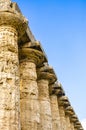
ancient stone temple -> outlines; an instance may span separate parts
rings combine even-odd
[[[58,81],[57,77],[52,67],[49,66],[48,61],[44,52],[41,46],[40,42],[36,41],[36,40],[32,34],[28,25],[26,19],[22,14],[16,3],[11,2],[11,0],[0,0],[0,130],[83,130],[83,129],[80,122],[79,122],[78,118],[71,105],[67,96],[66,96],[62,86]]]

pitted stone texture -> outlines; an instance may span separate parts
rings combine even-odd
[[[36,71],[36,67],[34,63],[30,62],[28,60],[26,61],[22,61],[20,64],[20,72],[21,78],[26,79],[28,78],[29,80],[36,81],[37,77]]]
[[[52,124],[51,109],[50,105],[49,92],[49,88],[48,84],[49,84],[48,80],[44,80],[46,79],[42,80],[44,79],[38,81],[39,96],[40,106],[40,124],[38,126],[38,130],[52,130]]]
[[[51,105],[52,119],[52,130],[61,130],[61,124],[60,117],[58,104],[58,100],[56,95],[51,95],[50,97]]]
[[[44,80],[38,80],[39,94],[39,99],[42,100],[40,99],[45,100],[49,100],[50,102],[49,95],[49,91],[48,80],[42,79]]]
[[[1,27],[0,28],[0,130],[16,130],[20,130],[19,113],[19,73],[18,69],[19,65],[18,56],[17,36],[17,33],[15,29],[11,27],[5,26]]]
[[[11,2],[11,0],[0,0],[0,10],[1,10],[4,9],[2,10],[9,9]]]
[[[38,88],[36,80],[37,80],[36,69],[36,67],[34,63],[27,61],[22,61],[20,64],[20,79],[21,77],[20,84],[20,94],[21,92],[20,99],[21,97],[20,103],[20,107],[21,111],[20,116],[21,114],[20,118],[21,116],[21,129],[24,130],[37,130],[37,126],[40,120],[38,119],[40,119],[39,116],[40,118],[39,112],[40,114],[39,109],[38,93]]]
[[[25,17],[19,13],[18,14],[10,12],[11,11],[0,11],[0,26],[7,26],[5,25],[10,26],[16,29],[18,34],[18,39],[24,34],[27,28],[27,21]]]
[[[14,52],[18,53],[18,51],[17,44],[14,43],[17,43],[17,33],[15,29],[11,27],[7,26],[3,27],[5,26],[1,26],[0,29],[0,48],[2,51],[3,56],[4,55],[3,50],[6,54],[6,49],[7,51],[7,53]],[[3,49],[4,46],[4,51]],[[9,51],[8,52],[8,50],[9,50]]]

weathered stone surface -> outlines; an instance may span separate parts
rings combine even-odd
[[[4,11],[0,12],[0,26],[4,26],[5,25],[9,26],[9,25],[13,27],[17,30],[18,34],[18,38],[19,38],[24,34],[25,30],[26,28],[27,30],[27,22],[25,18],[20,14],[16,15],[16,13],[8,12],[2,12]]]
[[[0,130],[83,130],[83,129],[68,99],[65,95],[62,85],[57,82],[56,84],[57,77],[52,67],[49,66],[48,63],[46,56],[42,47],[41,46],[40,42],[36,41],[32,33],[31,32],[29,26],[27,29],[27,20],[22,14],[16,3],[12,3],[11,0],[0,0]]]
[[[67,130],[71,130],[71,124],[69,115],[66,115],[66,124]]]
[[[73,121],[72,123],[71,121],[71,130],[75,130],[74,125]]]
[[[49,85],[48,79],[44,80],[46,79],[40,79],[42,80],[38,80],[38,84],[39,94],[40,110],[40,124],[38,126],[38,130],[52,130],[52,124],[51,109],[50,105],[49,92],[49,88],[48,83]]]
[[[18,53],[17,36],[17,32],[14,28],[7,26],[1,26],[0,29],[0,130],[4,129],[5,130],[18,130],[20,129],[19,114],[19,73],[18,66],[19,68]]]
[[[10,8],[11,0],[0,0],[0,10],[10,9],[8,8]]]
[[[58,104],[58,100],[56,95],[53,94],[50,96],[51,106],[52,120],[52,130],[61,130],[61,121],[60,117]]]
[[[21,95],[20,96],[20,108],[21,112],[20,110],[21,125],[21,129],[24,130],[35,130],[33,129],[37,130],[37,124],[38,124],[40,120],[39,116],[40,118],[39,112],[39,108],[38,93],[38,88],[36,80],[37,79],[36,70],[36,65],[33,63],[29,61],[22,61],[20,64],[20,90]]]
[[[63,130],[67,130],[66,122],[66,118],[64,108],[63,106],[59,106],[59,110],[61,123],[61,129]]]
[[[44,61],[45,61],[44,54],[40,51],[36,49],[27,47],[23,47],[19,49],[19,56],[20,60],[28,60],[36,64],[36,66],[41,66]]]

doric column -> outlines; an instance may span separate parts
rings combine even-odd
[[[65,111],[66,114],[66,118],[67,130],[72,130],[71,125],[71,120],[70,119],[73,114],[73,110],[71,106],[70,105],[69,101],[66,102],[68,102],[68,106],[66,106]]]
[[[20,20],[20,14],[18,15],[14,13],[7,11],[9,12],[6,12],[4,11],[5,7],[3,8],[3,12],[1,5],[5,4],[4,1],[5,0],[1,1],[0,2],[0,130],[20,130],[20,126],[19,111],[20,113],[19,106],[19,99],[20,95],[19,90],[19,68],[18,51],[18,36],[21,36],[21,33],[23,34],[26,29],[27,25],[26,26],[25,20],[23,16],[22,15]],[[21,31],[23,26],[23,31],[21,32],[20,29]],[[8,5],[9,3],[11,1],[8,1]],[[7,8],[7,5],[6,6]]]
[[[74,127],[74,123],[72,121],[71,123],[71,130],[75,130]]]
[[[58,98],[56,92],[56,91],[58,88],[58,84],[56,83],[52,85],[50,85],[50,98],[51,106],[52,120],[52,130],[61,130],[61,125],[60,116],[58,102]]]
[[[61,129],[63,130],[67,130],[66,117],[65,113],[64,104],[65,96],[61,96],[59,99],[59,110],[61,122]]]
[[[59,111],[60,119],[61,128],[59,129],[63,130],[67,130],[66,123],[66,118],[64,106],[65,96],[64,97],[65,94],[61,84],[58,82],[57,85],[59,87],[55,87],[53,91],[57,96],[58,102],[58,107]]]
[[[38,96],[38,92],[37,79],[36,66],[41,64],[44,60],[44,56],[42,52],[38,50],[31,47],[30,49],[30,43],[27,43],[26,45],[21,48],[20,49],[19,54],[20,52],[20,79],[21,77],[20,84],[20,93],[21,91],[20,100],[20,106],[21,112],[20,110],[21,120],[21,129],[24,130],[37,130],[37,127],[40,121],[40,113]],[[36,49],[36,46],[35,47]]]
[[[66,115],[66,122],[67,130],[71,130],[71,127],[69,115]]]
[[[72,130],[79,130],[75,128],[75,122],[79,121],[78,120],[76,115],[75,114],[74,112],[73,114],[70,119],[71,119],[71,126]]]
[[[71,116],[72,128],[75,130],[83,130],[82,126],[78,119],[78,118],[75,114],[75,113]]]
[[[59,108],[60,115],[61,123],[62,130],[67,130],[66,125],[66,120],[64,108],[65,107],[61,106]]]
[[[37,127],[39,127],[38,130],[52,130],[52,121],[51,108],[49,94],[49,84],[50,84],[57,79],[55,77],[53,74],[52,75],[50,71],[52,71],[52,68],[46,65],[46,66],[43,67],[38,70],[38,82],[39,94],[40,108],[40,120],[41,118],[39,126]]]

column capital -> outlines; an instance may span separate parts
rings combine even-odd
[[[77,115],[76,117],[75,112],[70,118],[71,122],[76,123],[78,120]]]
[[[74,111],[71,105],[69,105],[69,106],[65,108],[65,113],[68,115],[70,115],[70,118],[74,113]]]
[[[82,127],[80,122],[78,121],[76,122],[75,123],[74,127],[80,130],[81,126]]]
[[[42,52],[36,49],[26,47],[24,48],[20,48],[19,50],[19,54],[20,62],[24,61],[24,60],[33,62],[34,63],[38,66],[40,66],[45,60],[45,58]]]
[[[50,87],[51,91],[50,94],[54,94],[58,96],[59,97],[63,96],[64,94],[65,96],[65,93],[62,87],[61,83],[60,83],[57,81],[52,87],[51,85],[51,89]]]
[[[23,15],[18,15],[14,13],[8,12],[0,12],[0,26],[11,26],[17,30],[19,38],[20,37],[24,34],[24,33],[27,28],[27,22],[25,18],[26,17],[21,16]]]
[[[27,28],[27,23],[28,25],[26,18],[20,13],[15,9],[14,11],[14,9],[12,5],[12,4],[11,0],[0,0],[0,26],[10,26],[16,29],[18,34],[19,39],[22,35],[23,35]]]
[[[43,52],[43,53],[45,56],[46,62],[48,62],[47,59],[47,57],[42,47],[40,42],[36,40],[29,42],[27,42],[21,46],[24,48],[31,48],[36,49],[42,52]]]
[[[41,43],[38,41],[36,40],[32,42],[27,42],[22,45],[21,43],[20,45],[20,49],[23,48],[30,48],[35,49],[43,53],[44,57],[44,61],[47,62],[48,62],[46,55],[43,49],[42,48]],[[43,66],[43,65],[42,64],[42,66]]]
[[[53,69],[53,68],[47,65],[45,66],[44,66],[37,70],[38,78],[38,80],[44,79],[49,81],[49,85],[50,84],[56,83],[54,82],[58,79],[57,78]]]
[[[67,96],[62,96],[58,98],[59,100],[59,105],[61,105],[65,107],[65,108],[69,106],[70,104]]]

